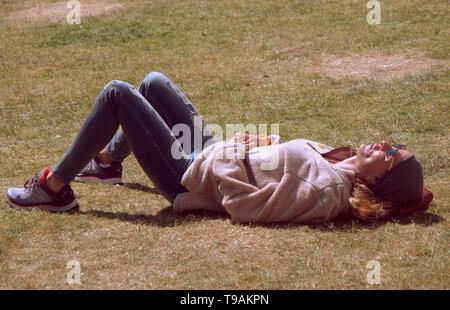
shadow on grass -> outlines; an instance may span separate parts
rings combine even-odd
[[[425,211],[422,211],[414,213],[413,214],[407,217],[396,220],[399,224],[406,225],[414,223],[415,224],[425,226],[431,226],[431,225],[445,221],[446,220],[442,217],[436,214],[430,213],[426,213]]]
[[[257,226],[275,229],[287,229],[300,226],[310,227],[309,228],[326,232],[334,232],[338,231],[345,232],[350,232],[357,231],[360,229],[370,229],[375,230],[390,222],[395,222],[402,225],[417,224],[415,225],[430,226],[445,221],[445,219],[437,214],[427,213],[426,210],[418,211],[408,216],[401,218],[394,218],[389,221],[365,222],[354,218],[344,217],[342,216],[327,222],[315,224],[305,224],[283,223],[253,224],[248,224],[251,226]]]
[[[221,219],[231,219],[227,213],[220,213],[203,210],[194,211],[183,213],[178,213],[173,211],[172,207],[168,207],[163,209],[155,215],[145,214],[134,214],[123,212],[114,212],[98,210],[81,211],[77,209],[76,213],[85,215],[89,215],[101,218],[106,218],[135,224],[165,227],[171,227],[183,225],[199,221]],[[367,223],[353,219],[343,218],[337,218],[335,220],[319,224],[296,224],[292,223],[244,224],[235,224],[240,225],[258,227],[265,227],[269,229],[290,229],[300,226],[305,226],[309,228],[326,232],[333,232],[337,231],[348,232],[356,231],[360,229],[371,229],[375,230],[389,222],[382,221],[371,223]],[[443,217],[435,214],[422,212],[417,212],[407,217],[399,219],[394,219],[394,221],[402,225],[414,224],[428,226],[445,221]]]
[[[446,220],[442,217],[432,213],[426,213],[425,210],[416,212],[408,216],[401,218],[394,218],[388,221],[379,221],[370,223],[361,221],[356,219],[352,219],[338,218],[332,221],[327,222],[322,224],[310,225],[306,225],[311,228],[326,231],[345,231],[349,232],[364,228],[365,229],[371,229],[375,230],[389,222],[394,222],[402,225],[417,224],[415,225],[430,226]]]
[[[172,207],[168,207],[163,209],[155,215],[147,214],[134,214],[123,212],[114,212],[98,210],[81,211],[77,211],[78,214],[89,215],[101,218],[105,218],[144,225],[166,227],[171,227],[183,225],[194,222],[202,221],[206,219],[226,219],[230,217],[225,213],[218,213],[200,210],[198,211],[186,213],[178,213],[173,211]]]
[[[160,192],[155,188],[150,187],[139,183],[123,183],[122,186],[132,189],[150,193],[155,194],[160,194]]]

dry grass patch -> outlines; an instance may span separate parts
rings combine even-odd
[[[319,64],[313,65],[308,69],[313,72],[331,77],[335,79],[348,78],[359,80],[370,79],[379,82],[390,82],[397,79],[401,79],[407,77],[420,76],[435,70],[448,70],[450,61],[444,60],[425,58],[407,58],[402,55],[379,55],[375,56],[359,55],[340,56],[332,55],[327,55],[322,57]]]
[[[59,1],[61,2],[44,3],[40,3],[24,9],[9,12],[6,16],[6,20],[12,20],[21,21],[26,20],[33,21],[66,22],[66,17],[71,8],[67,8],[67,1]],[[88,0],[80,0],[80,5],[81,17],[92,16],[96,16],[110,13],[116,10],[130,7],[136,4],[131,3],[118,3],[102,0],[98,1]]]
[[[410,58],[404,55],[361,55],[357,54],[349,55],[334,55],[324,54],[314,58],[317,60],[297,56],[300,51],[298,48],[290,48],[276,53],[274,57],[288,63],[288,67],[295,67],[297,64],[302,67],[301,70],[308,73],[315,73],[337,79],[349,78],[356,80],[361,80],[368,79],[377,82],[385,83],[404,78],[418,76],[433,72],[441,72],[450,69],[450,60],[446,59],[436,59],[418,56],[413,58]]]

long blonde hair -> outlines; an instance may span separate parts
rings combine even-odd
[[[392,202],[387,200],[379,199],[363,182],[358,179],[356,179],[354,183],[353,189],[349,199],[352,215],[361,220],[371,222],[371,221],[384,220],[390,218],[393,212],[394,207]]]
[[[353,189],[349,199],[351,207],[351,212],[354,217],[367,222],[371,222],[381,220],[387,220],[398,215],[399,209],[409,207],[416,204],[420,201],[420,198],[405,202],[394,202],[377,197],[370,188],[357,178],[354,183]]]

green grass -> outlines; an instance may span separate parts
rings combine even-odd
[[[173,214],[168,204],[155,190],[132,156],[124,163],[124,178],[129,186],[115,187],[75,184],[73,188],[80,203],[80,212],[73,214],[50,214],[43,212],[19,212],[2,203],[0,210],[0,288],[37,289],[101,288],[214,289],[448,289],[449,199],[449,125],[448,6],[444,1],[382,1],[382,24],[374,26],[367,25],[365,1],[208,1],[204,0],[134,1],[136,5],[122,8],[105,15],[81,16],[81,25],[6,17],[15,12],[35,6],[38,1],[12,1],[0,0],[0,190],[3,194],[9,186],[21,186],[25,180],[45,167],[52,167],[67,148],[102,87],[115,78],[136,85],[151,71],[161,71],[174,81],[209,122],[223,125],[230,123],[280,124],[280,134],[284,140],[304,137],[337,146],[385,140],[405,144],[423,163],[426,184],[436,195],[428,210],[398,221],[369,225],[338,220],[320,225],[234,225],[227,216],[201,212],[185,215]],[[362,55],[402,55],[408,58],[433,59],[445,64],[426,72],[385,82],[374,79],[332,78],[320,72],[309,72],[309,67],[320,63],[325,55],[343,56]],[[66,263],[74,258],[81,263],[81,286],[68,286]],[[367,262],[374,259],[381,263],[381,284],[372,286],[366,282]]]

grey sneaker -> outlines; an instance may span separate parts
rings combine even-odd
[[[96,157],[90,161],[74,179],[74,181],[83,182],[105,184],[122,184],[122,164],[119,162],[114,162],[107,168],[101,167],[97,157]]]
[[[52,192],[46,185],[46,179],[49,172],[48,168],[42,170],[39,174],[32,177],[24,184],[24,188],[9,188],[6,193],[6,200],[9,205],[14,208],[27,210],[38,209],[54,212],[63,212],[78,207],[78,203],[70,186],[66,185],[57,193]]]

